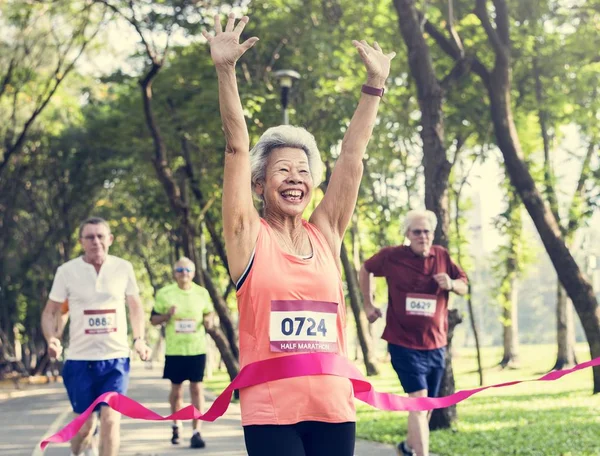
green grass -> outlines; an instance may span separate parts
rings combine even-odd
[[[592,379],[591,368],[551,382],[530,382],[504,388],[484,391],[457,405],[458,421],[454,429],[432,432],[430,450],[440,455],[457,456],[467,455],[482,456],[498,455],[581,456],[600,455],[600,395],[592,395]],[[501,356],[501,348],[486,348],[483,352],[484,378],[486,386],[513,380],[526,380],[540,377],[553,365],[556,347],[552,345],[521,346],[519,368],[502,370],[496,366]],[[393,444],[405,438],[407,423],[407,412],[382,412],[357,401],[358,424],[356,433],[359,438]],[[475,353],[472,349],[457,350],[453,364],[457,390],[478,387]],[[396,376],[389,363],[382,362],[380,366],[381,375],[369,378],[376,390],[404,394]],[[212,378],[206,381],[207,387],[216,393],[221,392],[229,382],[225,372],[215,372]],[[590,360],[586,345],[577,346],[577,354],[579,362]]]
[[[432,433],[430,448],[432,452],[442,455],[541,455],[561,455],[565,456],[600,455],[600,414],[600,396],[592,396],[592,371],[588,369],[552,382],[531,382],[499,389],[493,389],[482,392],[457,405],[458,421],[454,430],[443,430]],[[501,370],[496,366],[501,357],[501,348],[488,348],[483,351],[484,379],[486,386],[512,380],[522,380],[540,377],[553,364],[556,347],[539,345],[520,347],[520,369]],[[397,412],[382,412],[362,404],[357,406],[358,412],[357,436],[361,438],[388,443],[396,443],[406,437],[407,413]],[[474,350],[459,350],[453,361],[457,390],[478,387],[478,377]],[[397,377],[389,365],[381,364],[381,374],[370,379],[377,390],[403,394]],[[584,345],[578,347],[578,361],[590,360]]]

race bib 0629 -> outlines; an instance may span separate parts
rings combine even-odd
[[[95,310],[92,309],[88,310],[84,310],[84,334],[101,334],[115,332],[117,331],[117,326],[116,309],[103,309]]]
[[[410,315],[432,317],[435,315],[436,310],[437,300],[435,295],[417,294],[407,294],[406,299],[406,314]]]
[[[333,302],[297,300],[271,301],[270,328],[270,346],[272,352],[330,352],[334,353],[338,351],[337,330],[337,310],[338,304]]]

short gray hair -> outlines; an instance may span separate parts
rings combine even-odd
[[[424,219],[430,223],[432,231],[435,231],[437,224],[437,217],[435,213],[431,211],[427,210],[410,210],[406,215],[404,219],[403,228],[404,229],[403,233],[406,235],[410,229],[412,224],[417,220]]]
[[[182,256],[177,260],[173,266],[173,270],[174,269],[178,266],[176,265],[182,265],[180,266],[186,265],[188,266],[195,271],[196,270],[195,263],[190,259],[188,257]]]
[[[79,238],[83,237],[82,236],[83,231],[86,225],[104,225],[108,230],[109,234],[111,233],[111,229],[109,224],[105,219],[98,217],[93,216],[86,219],[80,224],[79,229]]]
[[[302,149],[307,155],[310,173],[313,181],[314,187],[318,187],[322,181],[323,169],[323,164],[314,136],[304,128],[286,125],[268,128],[262,135],[259,140],[250,152],[251,179],[253,192],[255,184],[265,179],[266,169],[269,155],[276,148],[288,147]]]

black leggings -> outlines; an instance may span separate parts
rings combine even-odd
[[[353,456],[355,443],[355,422],[335,423],[329,423],[313,421],[305,421],[290,425],[256,425],[244,426],[244,436],[248,456]]]

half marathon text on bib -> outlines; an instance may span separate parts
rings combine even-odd
[[[299,300],[275,300],[271,302],[270,327],[270,347],[272,352],[338,352],[337,329],[337,312],[338,304],[334,302]]]
[[[195,319],[179,319],[175,321],[175,333],[195,333],[197,325]]]
[[[115,332],[117,331],[117,326],[116,309],[101,309],[97,310],[84,310],[84,334],[101,334]]]
[[[437,300],[435,295],[419,294],[408,293],[406,296],[406,314],[409,315],[433,317],[436,311]]]

